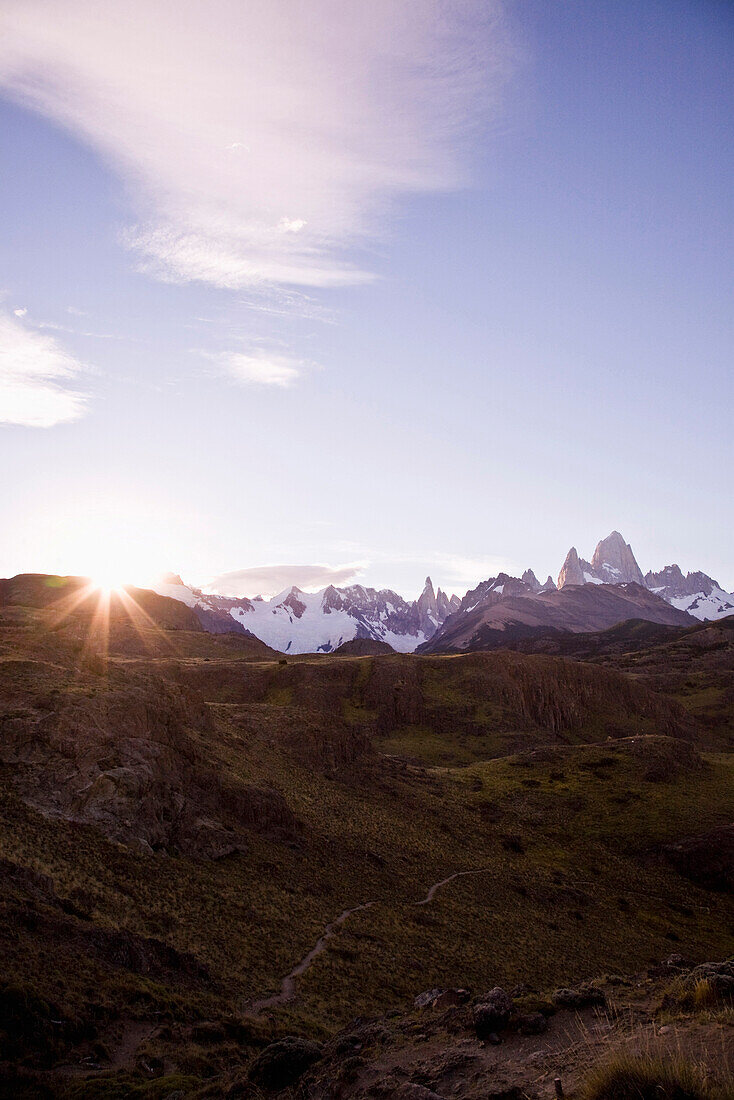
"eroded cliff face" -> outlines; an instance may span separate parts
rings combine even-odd
[[[206,746],[214,731],[212,714],[195,693],[155,678],[106,668],[98,673],[30,660],[5,662],[0,667],[2,693],[0,761],[9,767],[17,790],[28,804],[48,815],[94,826],[111,838],[131,847],[214,858],[248,848],[248,832],[262,833],[273,838],[295,839],[299,825],[280,794],[240,783],[217,767]]]

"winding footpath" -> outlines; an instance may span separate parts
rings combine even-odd
[[[301,960],[281,981],[279,990],[272,995],[247,1002],[244,1010],[251,1015],[258,1015],[267,1009],[286,1004],[292,1001],[296,995],[296,982],[310,967],[316,959],[325,949],[329,940],[335,935],[338,928],[354,913],[371,908],[378,903],[377,899],[344,910],[324,928],[322,935],[308,953]],[[438,890],[460,877],[488,873],[490,867],[457,872],[431,885],[425,897],[413,903],[414,907],[426,905],[433,901]]]
[[[429,904],[434,898],[437,891],[454,880],[460,877],[479,874],[486,873],[491,869],[488,868],[480,868],[480,869],[461,871],[457,872],[438,882],[433,884],[430,888],[425,898],[414,903],[416,906]]]
[[[296,979],[304,973],[324,950],[328,941],[335,933],[338,926],[345,922],[353,913],[372,907],[377,902],[371,901],[343,911],[330,923],[326,926],[322,935],[314,946],[304,958],[295,966],[291,972],[282,979],[280,989],[276,994],[247,1003],[247,1011],[253,1014],[257,1014],[268,1008],[287,1003],[295,997],[296,989]]]

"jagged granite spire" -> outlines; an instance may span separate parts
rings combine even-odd
[[[569,551],[559,574],[557,586],[560,589],[567,585],[581,585],[585,583],[584,573],[582,567],[576,548],[572,547]]]
[[[542,586],[531,568],[527,568],[522,575],[522,581],[535,593],[539,592]]]
[[[633,582],[644,586],[644,578],[630,546],[619,532],[615,530],[606,538],[600,541],[595,550],[591,563],[593,576],[606,583],[616,584]]]

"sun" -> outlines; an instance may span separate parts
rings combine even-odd
[[[103,595],[108,596],[122,589],[124,582],[121,581],[119,573],[115,574],[107,571],[95,571],[90,580],[92,587]]]

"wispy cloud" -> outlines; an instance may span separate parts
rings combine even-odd
[[[443,553],[434,553],[431,557],[433,570],[441,577],[446,588],[461,595],[467,590],[476,586],[480,582],[504,572],[512,576],[520,576],[527,566],[509,558],[497,555],[489,555],[476,558]]]
[[[86,410],[86,396],[68,387],[84,367],[63,349],[54,338],[28,328],[19,321],[0,314],[0,422],[35,427],[48,427],[78,419]]]
[[[343,585],[355,580],[365,568],[365,563],[357,562],[337,566],[325,565],[274,565],[244,569],[222,574],[214,578],[205,588],[210,592],[235,597],[262,595],[270,597],[294,585],[305,590],[317,590],[331,584]]]
[[[125,233],[125,242],[140,254],[142,266],[163,280],[198,280],[224,288],[291,286],[322,288],[369,280],[371,272],[355,251],[380,232],[387,203],[399,197],[461,186],[472,127],[493,104],[510,59],[499,0],[312,0],[304,5],[285,0],[252,3],[239,0],[189,0],[184,4],[152,4],[147,0],[126,0],[123,19],[116,0],[5,0],[0,13],[0,84],[16,98],[58,121],[97,149],[122,174],[136,202],[139,223]]]
[[[245,385],[273,386],[283,388],[291,386],[301,374],[306,365],[304,361],[285,355],[272,353],[263,349],[257,349],[247,353],[229,352],[210,357],[230,380]]]

